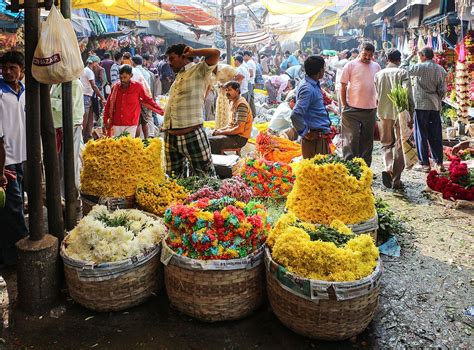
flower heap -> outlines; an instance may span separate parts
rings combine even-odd
[[[299,221],[294,214],[289,213],[282,216],[272,230],[267,241],[273,259],[289,271],[303,277],[317,280],[332,281],[354,281],[365,277],[371,274],[376,266],[379,253],[370,235],[363,235],[355,236],[348,227],[338,220],[331,222],[330,226],[309,224]]]
[[[204,198],[186,205],[176,204],[167,209],[164,220],[170,231],[167,241],[168,246],[178,254],[194,259],[207,260],[226,260],[246,257],[261,247],[264,243],[270,227],[267,221],[267,212],[261,204],[252,201],[247,204],[228,197],[212,200]]]
[[[376,215],[374,198],[371,190],[372,178],[372,172],[363,159],[357,158],[350,161],[346,161],[336,156],[330,155],[318,155],[312,159],[302,160],[296,169],[296,180],[293,189],[289,195],[286,206],[292,212],[300,219],[309,222],[319,224],[329,224],[334,220],[339,220],[347,224],[356,224],[369,220]]]
[[[105,206],[96,205],[86,217],[84,217],[65,239],[65,253],[69,258],[86,262],[100,263],[121,261],[147,252],[159,245],[167,230],[164,224],[160,221],[154,219],[138,210],[117,210],[110,213]]]
[[[156,138],[149,141],[142,142],[139,138],[133,138],[129,136],[115,138],[105,138],[88,142],[83,153],[83,161],[84,163],[81,175],[81,192],[85,194],[100,197],[123,197],[134,196],[137,185],[151,181],[156,182],[160,182],[164,180],[164,174],[161,163],[162,143],[160,139]]]
[[[167,180],[161,183],[151,182],[138,186],[136,193],[136,201],[140,208],[148,212],[152,213],[161,217],[164,215],[166,209],[172,204],[178,202],[182,202],[186,200],[189,194],[183,187],[179,185],[173,180]]]
[[[448,169],[448,173],[441,174],[434,170],[429,173],[427,177],[427,185],[433,190],[442,193],[443,199],[454,200],[463,200],[474,201],[474,169],[469,170],[466,163],[462,163],[460,158],[453,158],[453,159]]]
[[[294,142],[284,138],[272,135],[266,132],[262,132],[264,133],[259,133],[256,139],[256,149],[266,160],[275,162],[276,161],[280,161],[286,163],[290,163],[293,159],[302,155],[301,149],[300,145]]]
[[[189,203],[203,198],[216,199],[227,197],[231,197],[243,202],[248,202],[252,199],[253,195],[253,191],[241,177],[233,177],[228,179],[223,180],[221,185],[219,189],[215,189],[211,186],[206,185],[200,189],[189,196],[186,201]]]
[[[249,186],[253,188],[254,195],[258,197],[271,197],[275,198],[288,196],[293,186],[295,179],[291,166],[285,163],[268,161],[264,159],[259,159],[247,158],[241,170],[241,176]]]

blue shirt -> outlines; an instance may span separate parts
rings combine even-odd
[[[290,76],[291,79],[295,79],[300,78],[301,70],[302,66],[299,64],[297,65],[291,66],[291,67],[287,69],[285,73]]]
[[[289,67],[297,65],[300,65],[300,63],[297,57],[293,55],[291,55],[283,61],[280,66],[280,69],[284,71]]]
[[[301,136],[303,136],[311,130],[320,130],[324,133],[329,133],[331,123],[327,111],[325,107],[322,93],[319,82],[306,75],[298,88],[296,96],[296,105],[292,113],[291,118],[293,125]]]

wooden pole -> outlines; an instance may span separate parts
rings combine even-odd
[[[39,28],[39,12],[37,0],[25,0],[25,40],[26,88],[26,110],[27,164],[29,211],[29,227],[30,235],[16,243],[18,259],[17,272],[18,302],[22,309],[33,314],[41,314],[48,310],[55,302],[59,293],[58,282],[58,239],[44,232],[43,222],[41,174],[41,153],[40,88],[39,83],[32,77],[32,64],[35,50],[38,42]]]
[[[43,231],[42,189],[41,182],[42,174],[40,128],[40,90],[39,83],[32,77],[32,63],[35,50],[38,42],[39,30],[39,18],[40,14],[36,0],[25,0],[25,39],[25,51],[26,115],[27,153],[28,201],[29,227],[30,239],[34,241],[38,241],[42,239],[44,234]]]
[[[48,224],[49,232],[60,240],[61,242],[64,236],[64,223],[61,202],[60,181],[59,164],[56,146],[56,135],[53,122],[50,95],[50,85],[40,84],[41,110],[41,131],[43,150],[43,154],[46,182],[46,199],[48,211]]]
[[[70,231],[76,226],[77,220],[77,203],[78,195],[75,183],[75,162],[78,161],[74,158],[73,127],[73,120],[72,116],[73,112],[72,101],[72,82],[67,82],[62,84],[62,102],[63,136],[63,151],[64,173],[65,201],[65,212],[66,230]],[[61,0],[61,12],[65,18],[71,18],[71,0]]]

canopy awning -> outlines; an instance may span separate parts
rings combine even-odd
[[[397,1],[389,0],[382,0],[374,5],[373,8],[374,13],[378,14],[383,12],[387,10],[397,3]]]
[[[235,43],[239,46],[250,46],[260,44],[266,44],[270,42],[271,38],[270,34],[263,30],[259,30],[259,31],[236,33],[234,39]]]
[[[210,15],[202,9],[193,6],[189,6],[168,4],[162,4],[161,8],[170,12],[180,17],[179,21],[196,26],[210,26],[219,25],[220,21],[216,18]],[[151,1],[155,3],[155,0]]]
[[[72,3],[73,8],[86,8],[97,12],[131,20],[173,20],[180,18],[176,15],[153,4],[146,0],[73,0]]]

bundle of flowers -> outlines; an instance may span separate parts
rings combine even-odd
[[[447,173],[439,173],[433,169],[427,176],[427,185],[434,191],[442,193],[443,199],[454,200],[463,200],[474,201],[474,169],[468,169],[467,164],[466,163],[462,163],[460,158],[454,158],[450,165]]]
[[[208,187],[216,191],[220,189],[222,185],[222,180],[218,178],[214,177],[209,177],[191,176],[184,178],[179,178],[176,180],[178,184],[186,189],[190,193],[194,193],[198,191],[204,187]]]
[[[160,182],[164,180],[164,174],[161,163],[162,143],[160,139],[156,138],[143,142],[138,138],[133,138],[129,136],[115,138],[105,138],[93,141],[87,143],[83,153],[83,167],[81,175],[81,192],[88,195],[99,197],[123,197],[134,196],[138,184],[149,182]]]
[[[460,149],[457,153],[453,153],[453,148],[451,147],[444,146],[443,149],[444,154],[446,158],[450,161],[454,161],[458,159],[466,161],[467,160],[469,160],[474,159],[474,148],[469,148],[461,150]]]
[[[121,261],[147,252],[159,245],[167,230],[163,223],[135,209],[129,210],[118,210],[111,212],[104,206],[96,205],[86,217],[84,217],[65,239],[65,253],[71,259],[98,264],[100,263]]]
[[[172,204],[178,202],[182,202],[186,200],[189,194],[183,187],[177,184],[175,180],[167,180],[161,183],[153,182],[149,182],[139,186],[136,191],[136,201],[141,209],[159,216],[163,216],[167,208]]]
[[[256,202],[243,203],[233,198],[224,197],[224,198],[212,200],[204,198],[186,205],[176,204],[167,209],[164,220],[170,231],[167,241],[168,246],[178,254],[194,259],[207,260],[225,260],[245,257],[257,250],[263,245],[270,227],[267,221],[267,213],[264,207]]]
[[[371,189],[372,179],[372,172],[363,159],[358,158],[348,161],[334,155],[318,155],[311,159],[302,160],[295,169],[296,179],[293,189],[288,197],[287,208],[300,219],[309,222],[320,224],[329,224],[334,220],[339,220],[347,224],[356,224],[369,220],[375,216],[375,200]]]
[[[283,266],[289,271],[303,277],[318,280],[343,282],[356,280],[366,277],[372,273],[377,264],[379,253],[370,235],[353,235],[349,228],[339,221],[333,221],[330,226],[317,226],[301,222],[292,214],[282,216],[271,232],[267,243],[271,249],[272,258],[279,264]]]
[[[285,163],[268,161],[260,158],[259,159],[247,158],[241,169],[241,176],[252,189],[255,196],[262,197],[271,197],[275,198],[288,196],[293,186],[295,179],[291,166]]]
[[[266,132],[262,132],[264,133],[259,133],[256,139],[256,148],[259,153],[268,161],[290,163],[293,159],[302,155],[301,146],[295,142],[289,140],[284,138],[272,135]]]
[[[235,198],[239,201],[248,202],[252,199],[253,195],[253,191],[245,182],[241,177],[233,177],[222,181],[221,187],[217,190],[212,187],[207,185],[203,187],[199,190],[190,195],[187,199],[188,203],[204,198],[215,199],[219,199],[225,197]]]

